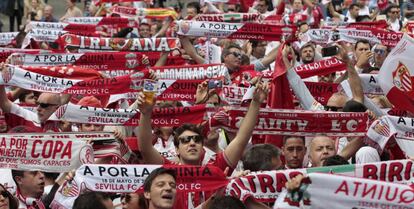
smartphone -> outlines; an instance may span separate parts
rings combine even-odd
[[[321,52],[323,57],[327,57],[337,55],[339,51],[339,48],[336,46],[329,46],[331,47],[322,48]]]
[[[209,80],[208,83],[208,89],[221,88],[223,84],[224,83],[220,80]]]

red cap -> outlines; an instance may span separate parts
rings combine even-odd
[[[88,96],[84,97],[80,100],[79,101],[77,104],[83,106],[88,106],[93,107],[102,108],[103,106],[100,100],[99,101],[96,97],[92,96]]]

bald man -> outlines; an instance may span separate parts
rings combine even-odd
[[[41,93],[36,103],[37,105],[37,113],[27,110],[12,102],[8,98],[4,86],[0,86],[0,107],[6,115],[6,123],[10,129],[17,126],[26,126],[34,128],[40,131],[50,131],[60,132],[60,125],[58,121],[48,121],[48,119],[58,108],[61,104],[60,96],[58,94],[48,93]]]
[[[322,166],[324,160],[329,157],[336,155],[337,151],[336,152],[335,142],[332,138],[327,136],[321,135],[317,135],[317,136],[313,138],[310,144],[309,160],[310,160],[312,168],[313,167],[318,167]]]

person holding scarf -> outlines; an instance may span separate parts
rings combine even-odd
[[[24,171],[12,170],[12,176],[17,186],[16,195],[19,201],[18,209],[44,209],[46,208],[44,204],[41,199],[41,197],[44,191],[45,181],[44,173],[40,171]]]

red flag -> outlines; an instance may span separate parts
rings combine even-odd
[[[270,108],[289,109],[294,109],[293,98],[289,85],[289,82],[286,76],[286,67],[283,61],[282,51],[285,45],[285,42],[279,47],[277,56],[275,62],[275,70],[271,85],[271,89],[268,100],[268,104]],[[278,135],[271,136],[266,136],[265,143],[272,144],[279,147],[283,146],[282,136]]]

